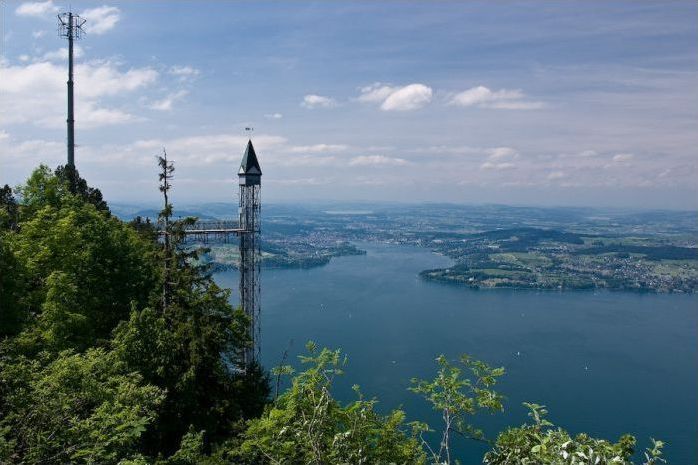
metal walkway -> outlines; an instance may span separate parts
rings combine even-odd
[[[197,241],[206,243],[212,240],[219,240],[224,242],[228,242],[231,236],[238,236],[249,232],[245,229],[239,227],[239,223],[235,221],[211,220],[201,220],[185,227],[183,231],[186,237]]]

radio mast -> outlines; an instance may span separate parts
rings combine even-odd
[[[75,14],[70,12],[58,14],[59,26],[59,36],[68,39],[69,46],[68,51],[68,57],[69,61],[67,86],[68,92],[67,125],[67,166],[75,170],[74,150],[75,146],[74,129],[74,102],[73,79],[73,59],[74,41],[80,39],[84,32],[82,28],[86,20]]]

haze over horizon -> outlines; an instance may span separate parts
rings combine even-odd
[[[146,204],[158,202],[156,157],[164,145],[176,165],[173,196],[179,204],[235,200],[237,168],[246,143],[245,127],[255,127],[253,139],[263,169],[263,198],[268,202],[319,201],[382,201],[690,209],[698,209],[698,131],[698,4],[691,2],[642,2],[490,3],[317,3],[71,2],[72,9],[86,18],[86,36],[76,48],[76,164],[82,175],[112,202]],[[66,42],[56,36],[56,13],[67,9],[67,3],[49,0],[40,2],[4,2],[3,56],[0,60],[0,184],[19,185],[40,162],[52,167],[65,163]]]

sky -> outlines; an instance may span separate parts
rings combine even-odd
[[[76,164],[81,174],[113,203],[151,204],[158,201],[156,157],[165,148],[176,166],[173,194],[175,202],[235,201],[237,171],[250,127],[263,172],[263,198],[271,202],[342,201],[493,203],[520,205],[697,209],[698,203],[698,2],[692,1],[601,2],[239,2],[71,2],[70,8],[85,19],[85,34],[76,46]],[[67,41],[57,36],[57,15],[69,6],[61,1],[24,2],[4,0],[2,4],[2,57],[0,61],[0,184],[18,185],[41,163],[53,167],[65,163]]]

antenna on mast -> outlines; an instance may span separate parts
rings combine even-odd
[[[69,43],[68,57],[69,61],[67,86],[68,90],[67,139],[67,167],[75,169],[74,153],[75,149],[74,126],[74,103],[73,80],[73,57],[74,41],[80,39],[84,34],[83,26],[87,20],[69,11],[57,15],[59,21],[58,28],[58,33],[60,37],[67,38]]]

